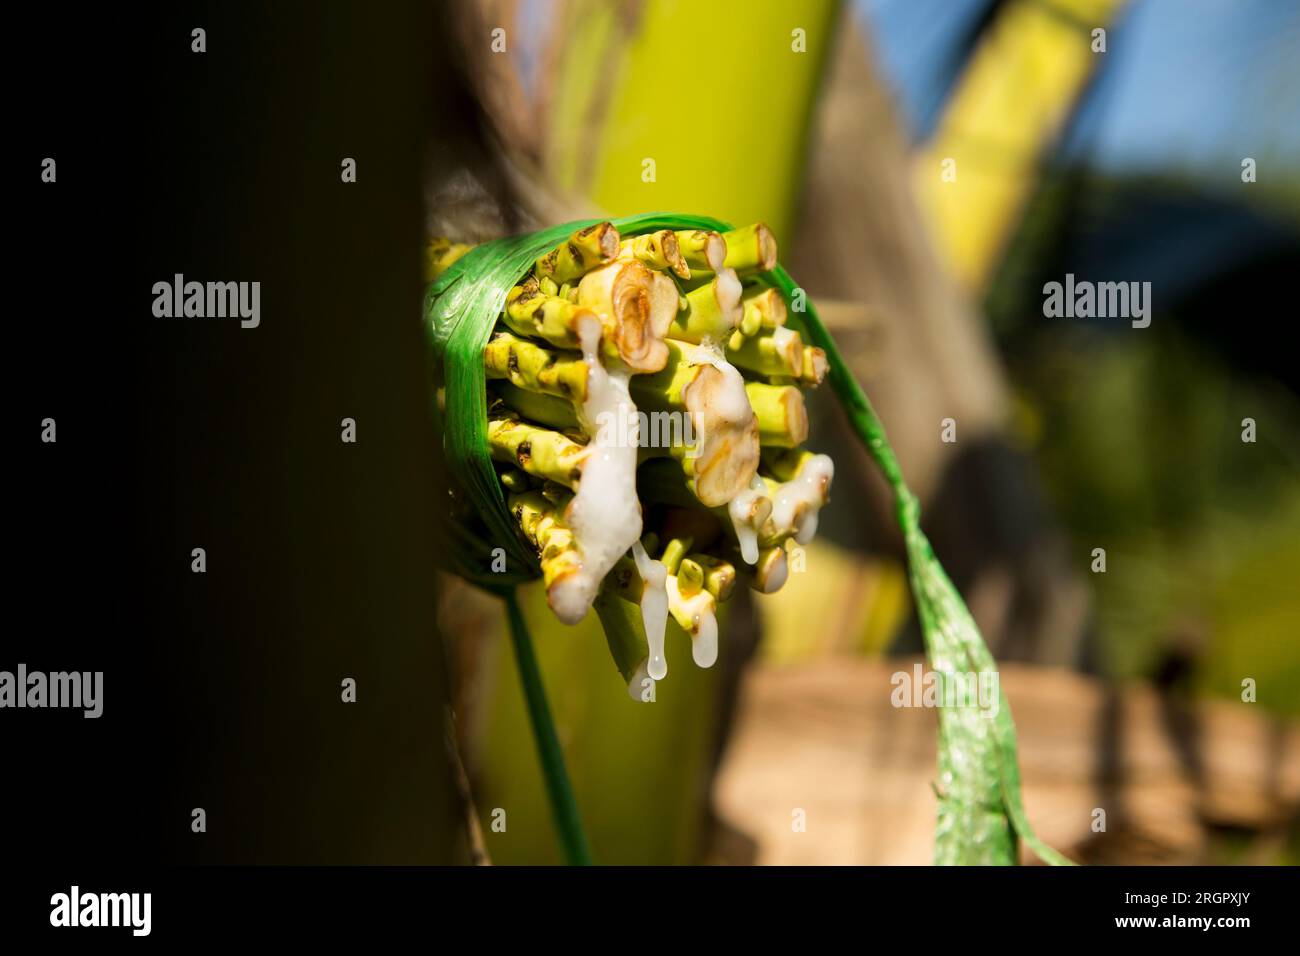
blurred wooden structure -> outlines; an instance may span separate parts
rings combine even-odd
[[[1280,721],[1246,703],[1216,702],[1185,705],[1142,685],[1115,688],[1061,669],[1005,664],[1001,678],[1017,722],[1026,809],[1040,836],[1079,862],[1117,864],[1193,864],[1213,862],[1271,863],[1300,809],[1300,726]],[[876,660],[835,658],[785,666],[753,667],[744,681],[734,733],[713,792],[719,824],[710,862],[774,864],[929,864],[934,822],[935,715],[926,709],[892,707],[890,675],[911,669],[916,659]],[[1224,860],[1214,837],[1231,833],[1245,847],[1239,858]],[[798,833],[792,826],[794,811],[803,810],[807,829]],[[1105,810],[1105,832],[1093,832],[1097,809]]]

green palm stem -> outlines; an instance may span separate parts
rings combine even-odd
[[[516,660],[555,824],[568,865],[591,865],[592,861],[576,801],[567,773],[562,750],[551,714],[531,640],[515,591],[509,590],[504,595]]]

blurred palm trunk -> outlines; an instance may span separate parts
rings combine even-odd
[[[930,153],[915,160],[856,18],[847,16],[818,116],[789,267],[819,303],[832,302],[828,317],[884,421],[910,484],[921,498],[926,531],[996,656],[1075,666],[1087,661],[1088,595],[1047,506],[1030,463],[1012,430],[1016,408],[983,318],[958,281],[914,186]],[[827,519],[828,534],[836,543],[896,560],[898,545],[882,483],[824,395],[812,428],[837,448],[837,500],[853,499],[858,520],[847,510]],[[899,649],[920,651],[919,630],[910,625]],[[957,440],[944,442],[942,429],[950,418]],[[932,173],[937,184],[941,171],[936,160]],[[964,225],[979,230],[979,220]]]
[[[435,626],[441,445],[431,417],[424,343],[419,321],[422,154],[430,131],[465,136],[451,117],[431,115],[433,89],[451,89],[447,71],[426,51],[449,41],[429,6],[410,2],[375,10],[354,5],[306,12],[292,4],[169,14],[153,27],[179,81],[141,93],[158,118],[148,133],[158,158],[144,206],[158,217],[146,231],[150,266],[200,278],[256,279],[264,292],[258,328],[136,321],[135,374],[114,370],[135,388],[136,535],[142,560],[130,573],[146,598],[142,620],[157,638],[152,722],[169,741],[167,781],[157,818],[166,832],[166,858],[177,862],[446,864],[466,860],[464,829],[443,731],[449,684],[441,636]],[[205,25],[215,52],[195,57],[187,51],[191,17]],[[358,183],[340,183],[340,162],[348,154],[358,159]],[[207,811],[208,833],[190,833],[189,807]],[[206,573],[189,573],[194,546],[206,548]],[[356,422],[356,444],[341,441],[342,421]],[[346,679],[355,681],[355,704],[342,697]]]

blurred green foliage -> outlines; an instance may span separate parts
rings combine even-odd
[[[985,303],[1029,424],[1022,435],[1037,459],[1056,511],[1069,532],[1079,566],[1093,584],[1105,674],[1122,678],[1150,676],[1170,651],[1191,652],[1198,692],[1239,702],[1244,678],[1257,681],[1259,706],[1277,713],[1300,714],[1300,662],[1295,633],[1300,621],[1300,399],[1282,383],[1215,346],[1226,337],[1252,337],[1252,320],[1275,321],[1276,315],[1233,293],[1241,314],[1224,313],[1208,334],[1175,308],[1158,306],[1150,328],[1136,329],[1117,319],[1088,323],[1043,318],[1040,276],[1064,273],[1059,237],[1070,221],[1078,221],[1077,181],[1057,176],[1045,181]],[[1090,183],[1087,212],[1094,223],[1124,202],[1125,189]],[[1093,547],[1106,548],[1106,574],[1089,573]],[[1243,442],[1243,421],[1256,421],[1256,442]]]

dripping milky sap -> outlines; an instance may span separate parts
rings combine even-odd
[[[643,526],[640,506],[635,489],[638,430],[637,410],[628,392],[628,374],[623,370],[607,371],[597,356],[601,330],[599,320],[583,321],[579,333],[583,356],[589,370],[587,395],[581,409],[584,427],[592,436],[577,490],[566,515],[583,558],[581,567],[554,596],[553,607],[562,622],[577,623],[588,611],[606,574],[639,538]],[[622,423],[623,428],[597,428],[596,423],[607,421]]]

